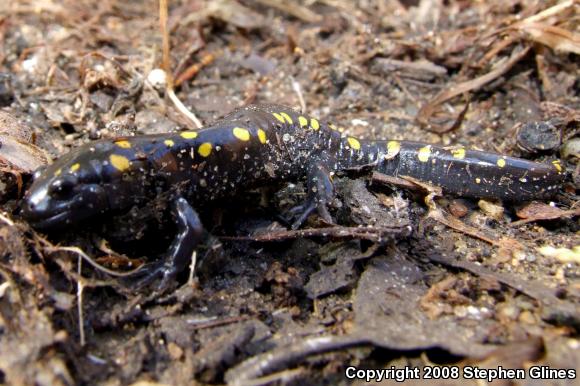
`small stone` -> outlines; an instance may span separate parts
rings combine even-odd
[[[481,210],[487,215],[495,220],[500,221],[503,219],[504,211],[504,207],[500,204],[485,200],[478,200],[478,205]]]
[[[512,305],[505,305],[507,306],[503,306],[499,307],[498,312],[498,316],[501,320],[503,319],[512,321],[517,319],[519,317],[520,313],[519,309],[516,307]]]
[[[562,148],[560,153],[562,157],[567,160],[580,159],[580,138],[576,137],[566,141]]]
[[[523,150],[533,154],[543,152],[547,152],[556,150],[560,146],[561,138],[560,130],[548,121],[543,122],[528,122],[519,127],[516,138],[518,146]]]
[[[457,218],[461,218],[465,216],[468,212],[469,210],[465,204],[462,201],[458,200],[452,200],[448,207],[450,212],[453,216]]]
[[[147,77],[148,82],[156,89],[164,89],[166,85],[167,81],[167,75],[165,71],[161,69],[157,68],[151,71]]]
[[[170,356],[173,360],[180,360],[183,355],[183,349],[179,346],[176,344],[172,342],[171,342],[167,345],[167,349]]]
[[[526,310],[521,313],[519,317],[519,321],[523,323],[531,325],[537,323],[536,319],[533,313],[529,311]]]

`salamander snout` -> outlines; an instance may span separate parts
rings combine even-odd
[[[69,226],[108,209],[108,201],[103,188],[85,172],[80,170],[72,164],[65,173],[62,168],[54,165],[36,174],[34,181],[22,203],[22,215],[36,228],[46,230]]]

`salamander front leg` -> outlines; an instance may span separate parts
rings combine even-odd
[[[296,212],[301,213],[292,226],[292,229],[298,229],[302,224],[314,210],[317,210],[320,217],[329,224],[333,223],[332,218],[328,211],[328,205],[334,197],[334,186],[330,176],[330,172],[327,166],[322,163],[315,163],[310,167],[307,178],[308,197],[305,203],[292,209],[292,212]]]
[[[201,239],[203,235],[203,227],[197,213],[184,198],[178,197],[173,206],[173,212],[177,225],[177,234],[165,255],[159,258],[157,262],[145,266],[136,275],[145,275],[137,281],[137,286],[142,287],[150,284],[154,281],[160,279],[157,290],[162,291],[174,285],[177,275],[186,268],[191,259],[192,255]]]

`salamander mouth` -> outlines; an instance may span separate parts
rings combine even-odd
[[[32,192],[29,196],[25,198],[22,204],[22,215],[31,225],[34,228],[45,231],[50,230],[58,230],[79,223],[104,211],[108,208],[108,204],[101,188],[95,185],[86,185],[82,190],[64,200],[60,200],[49,196],[46,192],[40,189]]]
[[[32,226],[36,229],[43,230],[51,230],[63,228],[71,224],[73,222],[70,220],[71,214],[71,210],[66,210],[68,211],[63,211],[48,217],[35,217],[29,213],[25,215],[28,220]]]

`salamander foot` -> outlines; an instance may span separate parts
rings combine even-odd
[[[132,287],[142,288],[149,285],[158,280],[160,281],[156,287],[157,292],[162,292],[176,285],[176,276],[187,267],[197,246],[203,235],[203,227],[197,213],[184,198],[180,197],[176,199],[173,208],[174,215],[177,223],[177,234],[167,252],[155,262],[146,265],[136,273],[131,284]]]
[[[331,179],[329,169],[322,163],[314,163],[310,168],[307,179],[308,197],[305,203],[292,208],[290,212],[299,215],[292,225],[292,229],[298,229],[311,214],[316,210],[322,219],[329,224],[335,223],[328,211],[328,204],[331,202],[335,195],[333,183]]]

